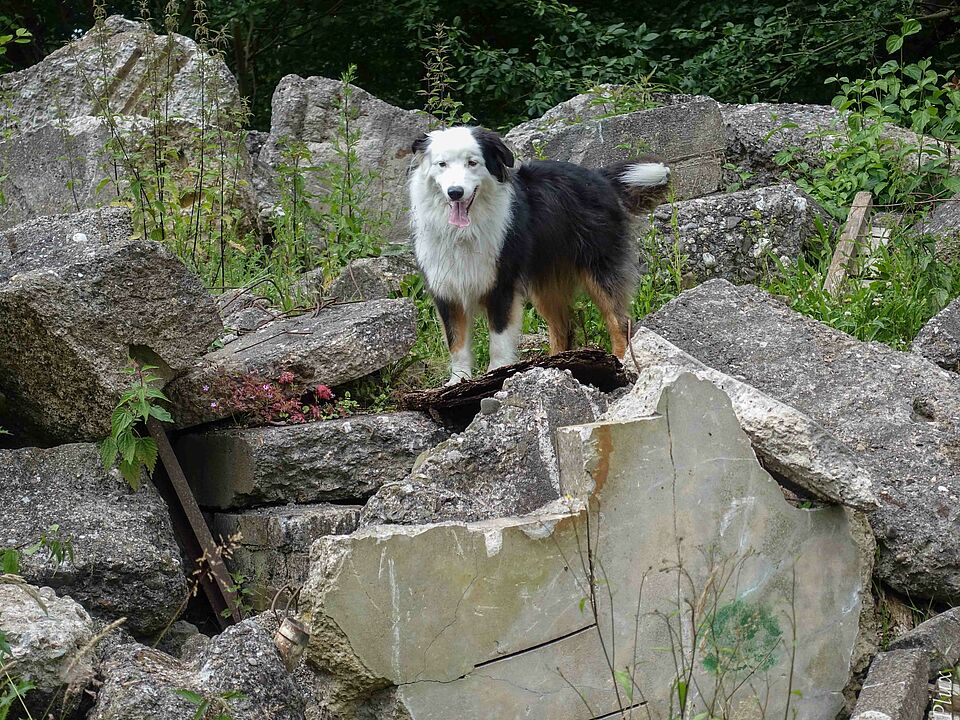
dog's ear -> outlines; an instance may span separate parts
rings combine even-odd
[[[505,182],[507,178],[507,169],[514,167],[514,155],[495,132],[479,128],[474,130],[475,137],[482,151],[487,170],[500,182]]]
[[[429,138],[426,133],[422,133],[413,143],[411,149],[414,154],[425,152],[429,144]]]

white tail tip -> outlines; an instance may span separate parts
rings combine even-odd
[[[646,162],[632,165],[620,175],[620,181],[626,185],[633,186],[656,186],[666,184],[670,177],[670,169],[662,163],[652,162]]]

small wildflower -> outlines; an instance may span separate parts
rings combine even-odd
[[[210,406],[212,409],[216,409],[219,405],[219,403],[215,401],[210,402]]]
[[[210,386],[205,384],[205,385],[202,386],[202,390],[204,393],[209,392]]]
[[[271,385],[268,383],[266,383],[262,385],[262,389],[265,391],[270,391],[271,389]]]

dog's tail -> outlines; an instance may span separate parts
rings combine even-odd
[[[632,212],[642,212],[651,210],[666,200],[670,182],[670,168],[657,158],[647,157],[633,161],[623,162],[602,168],[600,172],[612,182],[625,206]]]

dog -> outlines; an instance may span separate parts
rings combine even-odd
[[[515,362],[525,303],[528,296],[549,326],[550,354],[569,349],[572,341],[571,307],[577,291],[585,289],[602,312],[614,353],[622,358],[626,349],[630,308],[639,279],[639,253],[629,233],[629,211],[652,207],[665,196],[671,172],[663,162],[644,159],[595,170],[562,161],[526,161],[514,169],[515,157],[496,133],[479,127],[459,126],[423,134],[414,141],[409,188],[415,255],[444,327],[450,354],[450,386],[473,376],[472,335],[474,315],[485,311],[490,329],[490,370]]]

